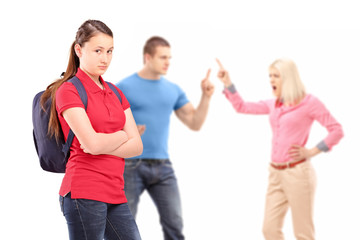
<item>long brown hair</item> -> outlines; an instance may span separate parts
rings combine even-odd
[[[70,50],[70,54],[68,64],[66,71],[61,78],[56,80],[50,84],[42,95],[40,103],[44,110],[45,102],[51,97],[51,106],[49,123],[48,128],[48,134],[51,136],[55,135],[56,139],[59,139],[61,131],[59,121],[57,115],[55,97],[56,99],[56,92],[61,85],[68,80],[75,76],[80,64],[79,58],[76,54],[75,49],[75,45],[78,44],[82,46],[98,33],[103,33],[113,38],[113,34],[109,27],[106,26],[103,22],[96,20],[87,20],[80,26],[77,32],[75,40],[72,44]]]

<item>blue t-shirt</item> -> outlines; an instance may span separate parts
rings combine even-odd
[[[143,135],[141,136],[143,144],[143,154],[135,158],[169,159],[168,148],[168,142],[170,118],[173,111],[180,108],[189,102],[185,94],[180,87],[173,83],[162,77],[158,80],[150,80],[142,78],[136,73],[115,84],[123,92],[130,104],[131,108],[136,124],[141,125],[145,125],[146,129]]]

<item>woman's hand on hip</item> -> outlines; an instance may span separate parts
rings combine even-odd
[[[321,152],[317,147],[311,148],[313,149],[308,149],[299,145],[292,145],[289,151],[289,154],[292,159],[296,161],[304,159],[309,159],[314,156]]]

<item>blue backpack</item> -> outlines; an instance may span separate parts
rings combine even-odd
[[[40,164],[43,170],[56,173],[65,173],[66,165],[68,159],[70,155],[70,147],[75,136],[72,130],[70,128],[66,143],[62,131],[59,142],[59,144],[56,140],[55,136],[49,137],[48,132],[49,114],[51,106],[51,98],[48,99],[45,104],[45,111],[41,106],[40,99],[44,91],[41,91],[34,97],[32,109],[33,133],[34,144],[40,161]],[[85,88],[79,79],[75,76],[69,80],[76,88],[86,110],[87,108],[87,96]],[[116,95],[120,101],[121,104],[122,102],[121,96],[113,84],[106,82],[110,88]]]

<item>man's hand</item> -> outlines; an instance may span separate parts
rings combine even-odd
[[[143,135],[146,129],[146,126],[144,125],[137,125],[137,126],[140,136]]]
[[[209,79],[210,75],[211,69],[208,69],[208,71],[205,78],[203,79],[201,83],[201,87],[202,91],[205,96],[210,97],[213,95],[214,91],[214,86],[210,81]]]

